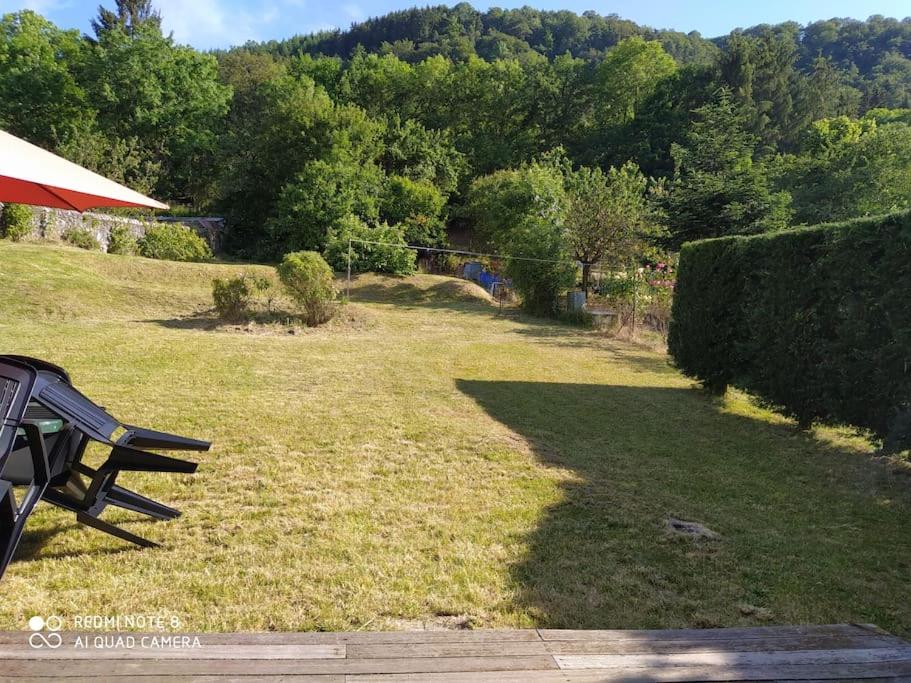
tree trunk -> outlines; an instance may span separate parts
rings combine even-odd
[[[591,265],[593,265],[589,262],[583,262],[582,271],[582,286],[587,298],[588,294],[590,285]]]

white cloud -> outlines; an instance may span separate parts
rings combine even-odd
[[[242,44],[249,40],[260,40],[262,29],[277,20],[280,15],[279,8],[273,3],[265,3],[254,13],[234,7],[230,7],[222,0],[157,0],[154,4],[161,13],[164,33],[173,32],[175,41],[201,48],[227,47]]]
[[[360,21],[366,18],[364,10],[358,5],[353,3],[342,4],[342,11],[345,13],[346,17],[352,21]]]
[[[22,9],[29,10],[45,16],[52,11],[65,8],[70,5],[70,1],[60,0],[25,0],[22,4]],[[13,11],[12,8],[7,10],[4,3],[0,3],[0,10],[5,11]]]

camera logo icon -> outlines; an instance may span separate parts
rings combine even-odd
[[[63,620],[61,617],[54,615],[44,618],[36,615],[31,617],[28,621],[29,628],[32,632],[29,636],[28,641],[31,648],[38,649],[46,648],[54,649],[59,648],[63,643],[63,639],[59,632],[63,627]]]

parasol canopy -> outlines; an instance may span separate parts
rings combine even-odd
[[[169,208],[166,204],[154,200],[10,134],[0,129],[0,202],[24,204],[74,210],[81,212],[93,207],[144,207],[162,209]]]

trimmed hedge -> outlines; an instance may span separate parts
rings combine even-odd
[[[806,426],[814,421],[849,425],[868,430],[883,441],[885,450],[911,448],[911,212],[748,237],[729,237],[688,243],[682,247],[668,345],[677,367],[715,392],[723,392],[728,385],[742,388]]]

